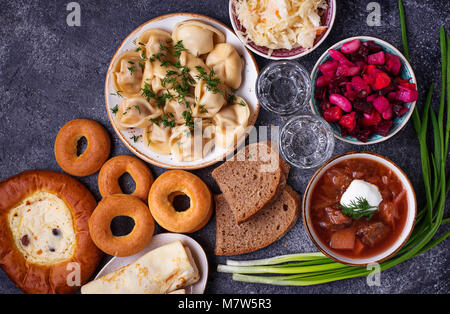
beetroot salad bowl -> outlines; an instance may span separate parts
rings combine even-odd
[[[320,57],[311,74],[313,85],[313,95],[311,99],[311,108],[313,113],[324,118],[330,125],[336,138],[355,145],[366,145],[382,142],[394,136],[407,124],[414,110],[418,96],[416,77],[408,61],[394,46],[380,39],[366,36],[359,36],[346,39],[332,46]]]

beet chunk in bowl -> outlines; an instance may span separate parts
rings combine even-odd
[[[322,116],[331,126],[336,137],[346,142],[359,145],[379,143],[388,139],[400,131],[410,118],[414,109],[418,96],[416,78],[410,65],[403,55],[394,47],[385,41],[372,37],[360,36],[347,39],[336,44],[323,54],[312,71],[313,93],[311,104],[313,113]]]

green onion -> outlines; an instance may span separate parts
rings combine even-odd
[[[439,227],[450,222],[450,218],[443,218],[446,200],[450,190],[450,178],[446,176],[446,170],[450,132],[450,39],[441,26],[440,38],[442,69],[442,83],[440,104],[438,114],[430,107],[434,88],[433,84],[429,87],[421,120],[417,106],[413,113],[413,124],[417,134],[420,147],[422,168],[425,190],[426,204],[422,210],[418,213],[412,235],[400,251],[392,258],[380,264],[381,272],[425,252],[444,241],[450,236],[450,230],[435,239]],[[369,275],[372,271],[362,267],[347,266],[333,261],[321,253],[302,253],[252,261],[227,261],[227,265],[218,265],[218,272],[233,273],[233,280],[247,282],[286,286],[306,286],[322,284],[335,281]],[[401,23],[404,54],[409,60],[406,25],[402,0],[398,1]],[[431,119],[432,134],[434,139],[432,152],[427,146],[427,136],[429,132],[429,119]],[[447,108],[445,108],[445,87],[447,91]],[[256,274],[270,274],[270,276],[262,276]],[[446,123],[444,123],[444,112],[446,116]]]

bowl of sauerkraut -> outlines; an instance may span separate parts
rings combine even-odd
[[[295,59],[303,56],[313,51],[324,41],[330,32],[335,21],[336,9],[336,0],[230,0],[229,7],[230,18],[234,30],[238,37],[250,50],[259,55],[272,60]]]

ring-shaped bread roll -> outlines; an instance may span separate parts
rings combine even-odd
[[[150,190],[149,197],[149,207],[153,216],[160,226],[169,231],[180,233],[191,233],[199,230],[204,227],[212,216],[212,198],[210,190],[202,180],[193,174],[179,170],[174,170],[165,173],[156,179]],[[190,198],[190,207],[186,210],[181,212],[177,212],[172,204],[174,196],[183,194]]]
[[[57,135],[54,147],[55,158],[60,167],[66,172],[74,176],[81,177],[92,175],[98,171],[106,161],[109,155],[111,142],[108,134],[105,128],[95,121],[84,119],[77,119],[69,122],[62,127]],[[87,139],[87,146],[84,152],[79,157],[77,153],[77,145],[79,140],[84,137]]]
[[[89,219],[89,228],[92,239],[99,249],[108,254],[113,256],[124,257],[134,255],[146,247],[152,238],[155,226],[153,218],[147,206],[138,198],[130,195],[118,194],[105,197],[98,205]],[[122,216],[129,217],[134,220],[135,225],[131,233],[125,236],[114,236],[111,230],[111,223],[114,218]]]
[[[131,176],[135,183],[135,190],[131,195],[137,197],[145,202],[147,201],[150,188],[154,180],[151,172],[144,162],[135,157],[122,155],[112,158],[104,164],[100,171],[98,179],[98,183],[100,194],[104,197],[115,194],[124,194],[119,184],[118,180],[123,174],[127,173]]]

